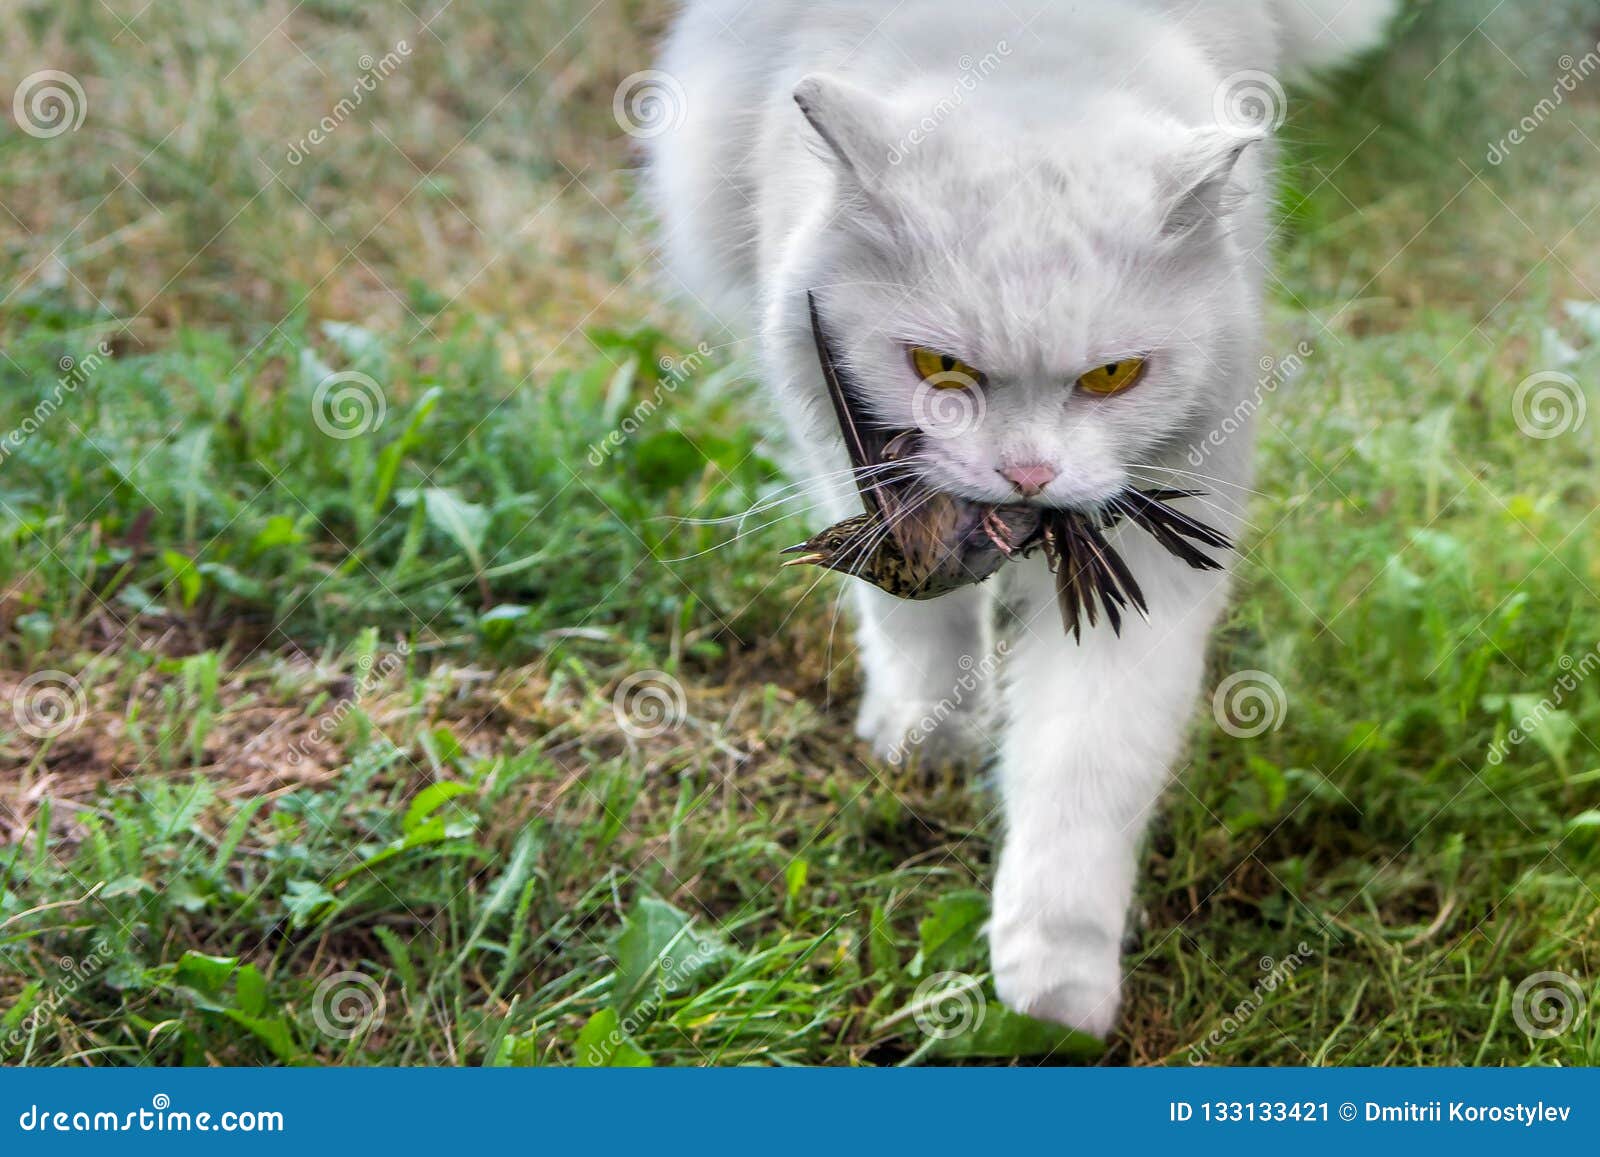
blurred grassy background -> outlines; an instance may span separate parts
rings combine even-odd
[[[734,339],[665,304],[611,101],[667,18],[660,3],[31,2],[0,10],[0,97],[50,68],[82,86],[84,123],[54,136],[0,132],[0,430],[0,587],[0,935],[0,1060],[34,1063],[874,1063],[1024,1057],[1023,1063],[1596,1063],[1600,1040],[1592,1015],[1547,1039],[1522,1031],[1517,986],[1532,973],[1561,972],[1574,1002],[1596,998],[1600,690],[1560,684],[1600,642],[1595,460],[1600,414],[1550,439],[1519,429],[1513,394],[1532,373],[1565,373],[1592,402],[1600,339],[1595,172],[1600,82],[1589,77],[1500,165],[1486,155],[1600,39],[1591,5],[1416,4],[1391,51],[1334,84],[1295,94],[1270,353],[1311,350],[1265,408],[1255,531],[1215,672],[1268,671],[1288,693],[1281,727],[1240,740],[1199,709],[1193,753],[1152,840],[1123,1025],[1104,1050],[987,1008],[980,1028],[930,1035],[917,995],[929,975],[958,970],[986,991],[980,928],[996,829],[981,779],[878,766],[849,736],[854,670],[835,595],[772,565],[797,528],[780,513],[722,523],[784,492]],[[289,154],[403,40],[403,60],[321,144]],[[617,707],[617,691],[642,672],[671,699],[667,728]],[[340,373],[359,390],[357,438],[319,389]],[[1525,743],[1507,737],[1530,709],[1544,720]],[[597,453],[636,414],[637,432]],[[1294,976],[1262,989],[1289,955]]]

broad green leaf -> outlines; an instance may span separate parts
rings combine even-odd
[[[225,1016],[246,1029],[263,1042],[278,1059],[288,1063],[301,1058],[302,1051],[295,1040],[287,1020],[283,1015],[264,1017],[251,1015],[235,1010],[225,1010]]]
[[[334,902],[336,897],[319,882],[297,879],[288,882],[283,899],[284,907],[291,915],[291,927],[299,928],[308,926],[325,906]]]
[[[651,990],[662,988],[669,992],[680,991],[696,976],[727,953],[726,945],[717,937],[691,929],[688,915],[667,903],[653,897],[640,897],[627,918],[615,945],[616,975],[612,991],[612,1003],[626,1013]]]
[[[414,832],[439,808],[451,799],[472,793],[474,789],[471,785],[457,781],[438,781],[424,788],[412,799],[402,822],[402,831],[409,835]]]
[[[496,882],[485,901],[483,912],[485,917],[496,915],[506,908],[517,897],[533,868],[540,841],[535,831],[530,828],[522,831],[518,838],[505,871]]]
[[[990,1000],[969,1030],[937,1038],[929,1054],[940,1059],[1049,1056],[1053,1060],[1089,1061],[1098,1058],[1105,1050],[1105,1044],[1094,1037],[1013,1012]],[[974,1000],[981,996],[973,992]],[[943,1026],[942,1031],[955,1026]]]
[[[1525,736],[1534,740],[1542,749],[1559,763],[1564,763],[1578,732],[1577,724],[1569,713],[1555,706],[1548,700],[1532,694],[1514,694],[1508,697],[1508,708],[1513,726]]]
[[[186,608],[193,607],[201,592],[203,581],[201,574],[191,559],[175,551],[167,550],[162,552],[162,559],[167,568],[171,581],[177,584],[183,604]]]
[[[175,978],[181,983],[212,995],[220,994],[225,990],[228,982],[238,967],[238,959],[234,957],[212,956],[188,950],[180,959],[175,970]]]
[[[519,1033],[515,1032],[507,1032],[498,1042],[493,1053],[485,1062],[488,1067],[535,1067],[539,1066],[538,1044],[537,1039],[532,1032]]]
[[[975,890],[964,890],[943,895],[932,904],[929,914],[919,924],[919,953],[911,968],[912,976],[918,976],[927,967],[957,966],[969,962],[978,952],[983,923],[989,914],[990,904],[986,894]]]
[[[258,968],[253,964],[247,963],[239,969],[235,982],[236,1001],[240,1011],[251,1016],[259,1016],[265,1013],[267,1005],[267,988],[265,980]]]
[[[490,523],[488,509],[463,499],[454,489],[431,487],[423,490],[422,495],[427,519],[431,525],[455,542],[467,556],[475,571],[482,571],[482,545]]]
[[[619,1017],[614,1009],[607,1007],[592,1015],[581,1031],[575,1047],[575,1064],[580,1067],[649,1067],[654,1064],[650,1057],[625,1037],[621,1030]]]
[[[638,356],[634,355],[626,358],[612,376],[608,384],[600,415],[600,423],[608,427],[617,425],[624,407],[631,398],[640,360]]]
[[[528,607],[509,603],[497,606],[478,617],[478,628],[484,639],[491,644],[501,644],[514,636],[518,624],[529,617],[532,612]]]
[[[418,441],[420,432],[442,397],[442,387],[432,386],[422,395],[413,407],[411,416],[403,433],[380,453],[369,508],[374,515],[380,511],[392,492],[400,464]],[[408,505],[416,497],[412,494],[401,501],[401,505]]]
[[[252,540],[250,548],[253,553],[260,553],[277,547],[296,546],[306,542],[307,536],[290,516],[280,514],[271,516],[263,525]]]
[[[101,898],[113,898],[134,895],[154,890],[153,886],[142,878],[135,876],[123,876],[109,882],[100,893]]]
[[[249,600],[262,600],[269,597],[269,589],[267,585],[242,573],[227,564],[213,562],[200,563],[197,569],[201,575],[210,580],[219,588],[229,594]]]
[[[795,900],[804,888],[807,880],[809,867],[807,860],[798,858],[789,863],[785,870],[786,897],[791,901]]]

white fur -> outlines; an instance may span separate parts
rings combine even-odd
[[[913,343],[956,355],[987,374],[981,420],[958,438],[926,438],[925,475],[940,488],[990,502],[1017,498],[1000,467],[1044,461],[1061,471],[1037,501],[1047,505],[1091,505],[1127,485],[1192,484],[1207,491],[1208,520],[1235,532],[1250,471],[1248,429],[1207,452],[1204,481],[1160,469],[1185,469],[1184,450],[1222,424],[1256,378],[1271,144],[1218,122],[1217,91],[1242,75],[1317,66],[1377,40],[1394,0],[1099,0],[1091,4],[954,0],[695,0],[682,13],[662,57],[686,98],[683,125],[653,141],[651,179],[672,273],[725,323],[759,335],[763,373],[792,436],[795,471],[828,481],[817,518],[826,523],[858,509],[811,340],[805,294],[815,290],[832,340],[881,421],[897,427],[922,424],[922,398],[904,352]],[[856,583],[866,686],[859,731],[882,753],[895,752],[925,717],[941,717],[940,738],[998,756],[1007,837],[995,884],[990,937],[997,992],[1012,1008],[1102,1034],[1114,1023],[1120,985],[1120,947],[1142,830],[1178,756],[1200,681],[1207,633],[1225,601],[1226,578],[1189,571],[1133,529],[1116,538],[1149,598],[1152,620],[1088,631],[1079,646],[1064,634],[1042,560],[1006,568],[1015,622],[1008,628],[1004,730],[986,728],[982,711],[939,712],[963,672],[991,649],[989,586],[926,603],[902,603]],[[1085,369],[1134,354],[1148,358],[1146,378],[1123,396],[1099,398],[1071,388]]]

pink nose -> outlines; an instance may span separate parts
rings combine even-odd
[[[1059,470],[1050,465],[1034,463],[1007,466],[999,469],[999,473],[1010,482],[1026,497],[1032,497],[1041,493],[1059,474]]]

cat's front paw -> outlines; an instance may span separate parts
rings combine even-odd
[[[993,751],[987,731],[977,713],[970,710],[952,709],[948,701],[931,702],[869,694],[862,702],[857,721],[857,736],[870,744],[879,759],[897,766],[914,762],[936,767],[979,762]]]
[[[1005,930],[991,926],[991,952],[996,990],[1002,1002],[1014,1011],[1104,1038],[1114,1026],[1120,1003],[1121,967],[1118,936],[1093,932],[1046,941],[1037,928]]]

